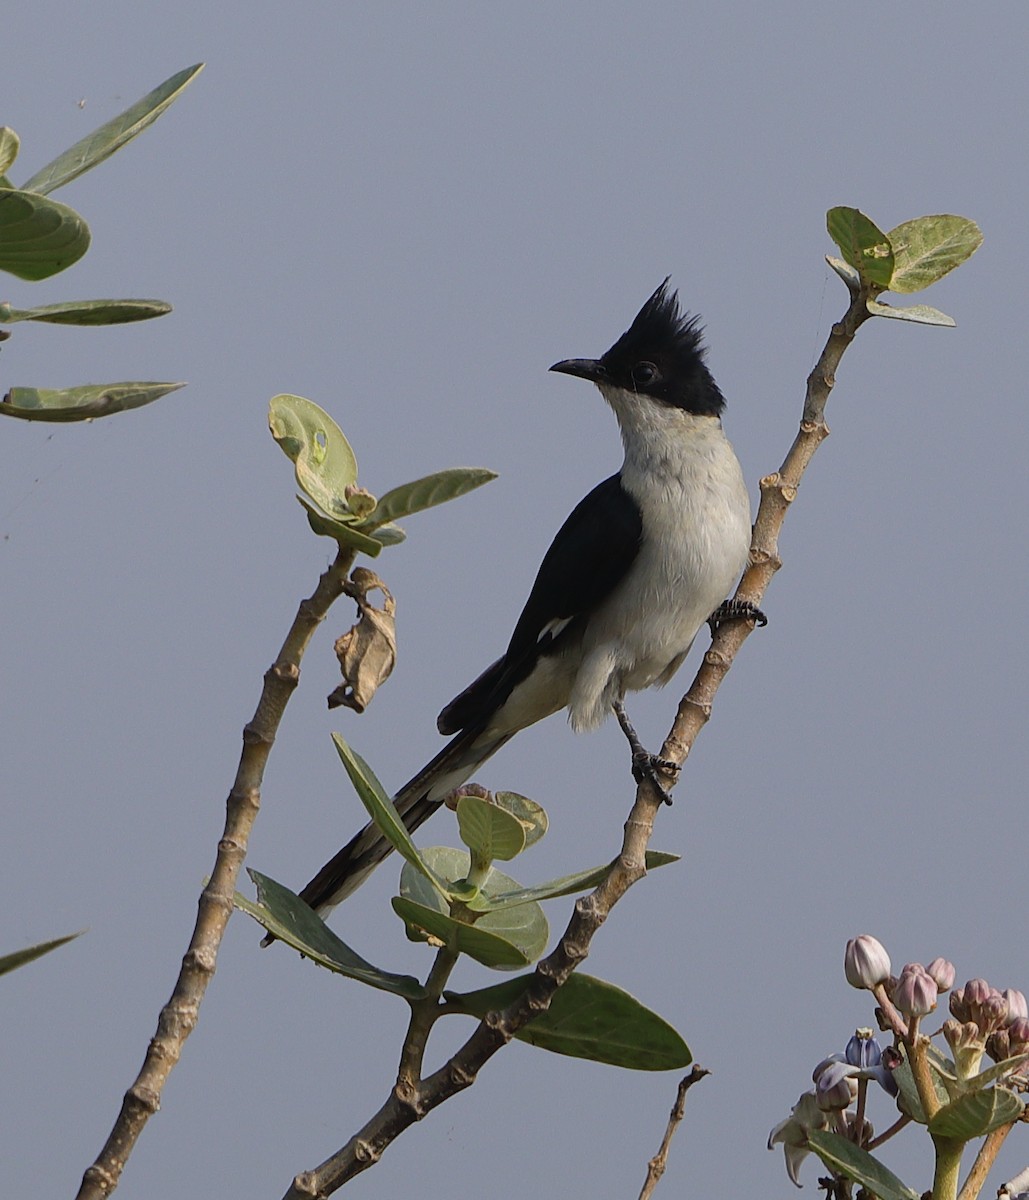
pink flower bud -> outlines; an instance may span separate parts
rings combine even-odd
[[[946,992],[953,986],[956,973],[954,965],[941,957],[936,957],[926,968],[927,972],[935,981],[940,992]]]
[[[1029,1017],[1029,1007],[1025,996],[1021,991],[1009,988],[1003,990],[1001,994],[1007,1003],[1008,1009],[1008,1024],[1020,1018]]]
[[[871,935],[861,935],[848,941],[845,954],[845,974],[848,982],[854,988],[870,990],[889,979],[891,966],[889,956],[882,944]]]
[[[902,1013],[911,1016],[925,1016],[936,1008],[938,998],[938,988],[935,981],[920,964],[912,963],[903,968],[893,995],[893,1002]]]

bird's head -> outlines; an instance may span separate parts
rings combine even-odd
[[[627,331],[598,359],[568,359],[555,364],[549,369],[593,381],[616,407],[617,392],[621,391],[700,416],[720,416],[724,406],[724,399],[704,361],[705,350],[699,318],[680,311],[677,293],[669,290],[667,277],[644,305]]]

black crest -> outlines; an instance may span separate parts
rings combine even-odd
[[[669,290],[667,277],[644,305],[629,328],[602,357],[601,361],[611,383],[630,391],[638,392],[699,415],[720,415],[724,407],[724,399],[704,361],[703,331],[698,317],[680,311],[677,293]]]

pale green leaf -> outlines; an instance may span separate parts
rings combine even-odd
[[[918,305],[899,307],[875,300],[868,300],[865,305],[870,314],[881,317],[943,327],[955,327],[956,323],[953,318],[930,306]]]
[[[690,1050],[676,1029],[625,991],[606,982],[576,971],[554,994],[549,1007],[515,1035],[518,1039],[549,1051],[630,1069],[654,1071],[680,1069],[693,1061]],[[470,994],[445,993],[446,1001],[463,1013],[483,1019],[488,1012],[504,1010],[519,999],[534,977],[528,974]]]
[[[397,896],[392,899],[392,907],[402,919],[412,940],[426,940],[431,937],[472,958],[484,966],[500,970],[516,969],[528,965],[532,960],[513,944],[504,938],[473,925],[464,924],[437,910]]]
[[[346,489],[357,482],[357,461],[351,446],[338,426],[326,412],[308,399],[290,394],[280,394],[273,397],[269,406],[269,427],[273,437],[294,464],[297,484],[304,493],[323,514],[337,521],[353,519],[346,498]]]
[[[357,794],[372,820],[394,848],[444,896],[449,894],[444,880],[423,859],[390,798],[370,767],[360,755],[349,746],[340,734],[332,733],[333,742]]]
[[[0,191],[0,268],[24,280],[37,281],[54,275],[75,263],[84,255],[90,244],[90,234],[86,222],[71,208],[32,192],[11,189]]]
[[[483,899],[481,906],[489,912],[530,902],[535,903],[567,895],[580,894],[598,885],[610,869],[611,863],[573,874],[537,885],[515,889],[509,892],[499,892]],[[679,860],[680,855],[648,850],[646,854],[646,867],[648,871]]]
[[[104,385],[86,385],[60,390],[13,387],[0,402],[0,414],[31,420],[55,422],[67,422],[89,420],[144,406],[186,385],[181,382],[124,382]]]
[[[1024,1102],[1014,1093],[1000,1086],[965,1093],[941,1107],[928,1123],[929,1134],[967,1141],[985,1135],[994,1129],[1018,1119],[1024,1110]]]
[[[527,849],[537,842],[546,834],[549,824],[547,815],[542,806],[525,796],[509,791],[499,791],[494,794],[494,800],[497,805],[517,818],[525,830],[525,841],[524,848]]]
[[[367,530],[368,534],[383,547],[400,544],[406,539],[406,533],[401,527],[392,523],[381,524]]]
[[[98,299],[58,303],[23,310],[11,308],[8,304],[0,303],[0,323],[13,323],[23,321],[32,321],[83,326],[94,326],[120,324],[159,317],[172,311],[171,306],[164,301],[145,299]]]
[[[902,1050],[903,1059],[898,1066],[892,1069],[892,1075],[900,1090],[898,1105],[903,1112],[920,1124],[927,1124],[927,1120],[910,1067],[906,1057],[906,1051]],[[937,1099],[942,1106],[950,1101],[950,1095],[944,1083],[944,1077],[953,1077],[955,1065],[934,1046],[930,1045],[927,1050],[930,1068],[930,1077]]]
[[[526,841],[525,829],[517,818],[497,805],[477,796],[465,795],[460,797],[456,810],[461,839],[472,852],[474,858],[486,862],[495,860],[508,861],[514,858],[524,849]]]
[[[518,889],[518,882],[495,868],[490,868],[486,874],[480,891],[470,897],[470,901],[459,923],[474,923],[475,929],[494,935],[515,948],[523,957],[523,966],[537,958],[545,951],[549,935],[549,927],[542,909],[537,905],[528,904],[512,911],[482,911],[479,901],[498,893]],[[447,881],[450,893],[457,902],[462,899],[460,885],[470,870],[470,860],[467,852],[451,847],[429,847],[422,851],[423,859],[437,876]],[[446,915],[450,914],[450,904],[430,889],[428,883],[418,877],[417,872],[406,865],[401,875],[401,897]],[[495,962],[485,963],[504,969],[519,965],[512,960],[503,963]],[[481,957],[468,950],[469,954],[485,962]]]
[[[7,973],[40,957],[80,936],[83,931],[41,943],[4,955],[0,957],[0,975]]]
[[[808,1145],[821,1159],[829,1169],[856,1182],[872,1195],[882,1200],[919,1200],[919,1193],[906,1185],[874,1156],[847,1139],[835,1133],[823,1130],[808,1132]]]
[[[276,938],[320,965],[345,976],[356,979],[373,987],[410,999],[420,999],[426,995],[424,987],[413,977],[383,971],[369,963],[338,938],[307,904],[286,887],[248,867],[248,872],[257,887],[258,897],[256,904],[237,892],[234,896],[234,906],[251,916]]]
[[[1015,1072],[1029,1061],[1029,1053],[1022,1053],[993,1064],[988,1068],[965,1082],[965,1086],[972,1090],[981,1088]]]
[[[316,534],[333,538],[341,545],[349,546],[374,558],[380,554],[384,544],[362,532],[352,524],[329,518],[303,496],[296,497],[307,512],[309,525]]]
[[[894,266],[892,276],[888,284],[889,290],[899,293],[911,293],[923,290],[966,261],[982,245],[983,235],[975,222],[963,217],[947,214],[937,214],[902,223],[888,234],[894,253]]]
[[[833,241],[838,245],[845,260],[856,270],[862,279],[884,290],[889,285],[894,267],[894,257],[888,237],[864,214],[855,208],[840,206],[829,210],[827,214],[827,230]]]
[[[395,521],[412,514],[456,498],[496,478],[496,473],[482,468],[454,468],[441,471],[392,489],[379,498],[377,509],[368,519],[368,523],[377,525],[390,521]]]
[[[5,177],[10,167],[16,159],[21,141],[15,131],[4,125],[0,130],[0,177]]]
[[[145,129],[172,103],[203,67],[201,63],[178,72],[123,112],[86,136],[36,173],[23,186],[24,190],[45,194],[67,183],[104,160]]]

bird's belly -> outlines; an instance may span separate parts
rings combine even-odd
[[[749,509],[732,499],[712,506],[709,499],[702,521],[670,520],[665,528],[651,526],[645,531],[644,544],[632,571],[591,618],[582,649],[582,660],[573,685],[569,705],[571,722],[576,729],[593,728],[605,718],[613,701],[627,693],[667,682],[681,664],[701,626],[725,598],[745,565],[750,541]]]

